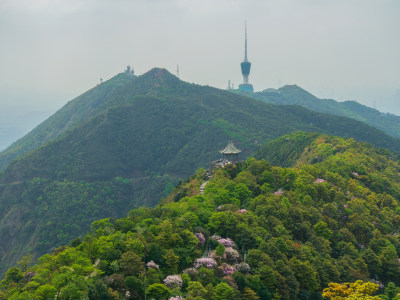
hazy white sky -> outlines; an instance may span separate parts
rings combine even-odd
[[[59,108],[68,101],[97,84],[100,78],[108,79],[124,69],[128,63],[134,66],[136,73],[141,74],[156,66],[166,68],[175,73],[178,63],[182,80],[225,88],[229,79],[236,85],[241,82],[240,63],[243,59],[244,33],[244,18],[248,23],[248,56],[252,64],[250,79],[257,91],[285,84],[297,84],[319,97],[332,98],[339,100],[353,99],[370,106],[375,102],[378,109],[400,114],[400,93],[394,96],[400,88],[400,0],[41,0],[0,0],[0,119],[7,111],[16,110],[35,111],[38,120]]]

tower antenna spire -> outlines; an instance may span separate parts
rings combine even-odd
[[[249,83],[249,76],[250,72],[251,64],[248,60],[247,55],[247,21],[245,18],[245,46],[244,61],[240,64],[243,77],[243,83],[239,85],[239,90],[247,91],[249,92],[253,92],[254,90],[252,84]]]
[[[245,18],[245,52],[244,61],[248,62],[246,61],[248,61],[247,56],[247,21]]]

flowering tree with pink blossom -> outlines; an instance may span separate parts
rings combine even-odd
[[[214,235],[209,238],[217,241],[221,239],[221,237],[217,235]]]
[[[166,277],[163,282],[164,282],[164,285],[171,289],[174,288],[183,286],[182,285],[183,281],[180,275],[170,275]]]
[[[239,256],[239,252],[231,247],[227,247],[225,250],[224,255],[224,259],[226,259],[228,261],[236,262],[238,260]]]
[[[237,264],[234,266],[236,270],[244,274],[245,274],[249,273],[251,269],[250,270],[250,266],[247,263],[243,262],[239,263],[241,264]]]
[[[36,273],[31,271],[28,271],[25,276],[25,278],[26,282],[30,282],[33,277],[36,276]]]
[[[204,233],[198,232],[200,233],[194,233],[194,234],[199,241],[199,243],[202,245],[200,246],[204,246],[205,242],[205,238],[203,234]]]
[[[230,275],[235,272],[235,268],[229,265],[230,264],[223,263],[220,267],[219,265],[219,269],[221,269],[225,277],[226,276]]]
[[[157,270],[159,269],[159,266],[155,263],[153,262],[155,261],[149,261],[146,265],[149,270],[151,268]]]
[[[217,261],[219,261],[222,257],[218,255],[217,255],[215,250],[213,250],[208,253],[208,257],[213,259]]]
[[[184,270],[183,273],[185,274],[192,275],[192,276],[196,275],[197,271],[197,269],[195,268],[188,268]]]
[[[225,247],[236,247],[236,245],[232,239],[228,238],[222,238],[219,240],[217,241],[222,244]]]
[[[205,267],[209,269],[215,268],[217,266],[217,262],[212,258],[198,258],[200,259],[196,259],[194,264],[196,268],[198,268]]]
[[[236,244],[235,243],[232,239],[228,238],[223,238],[217,235],[214,235],[210,237],[210,238],[217,241],[217,242],[221,244],[225,247],[231,247],[236,248]]]
[[[238,287],[234,279],[230,276],[224,276],[223,279],[229,286],[235,289],[238,289]]]
[[[274,192],[274,195],[278,195],[276,196],[281,195],[285,192],[281,189],[279,189],[279,190]]]
[[[318,178],[313,182],[317,184],[317,183],[321,183],[325,182],[325,180],[320,178]]]
[[[237,213],[242,214],[246,213],[248,211],[245,209],[241,209],[237,211]]]

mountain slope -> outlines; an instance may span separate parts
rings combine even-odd
[[[116,176],[135,177],[150,171],[164,172],[181,177],[187,176],[195,169],[218,157],[217,149],[222,148],[229,138],[235,138],[245,152],[250,153],[257,149],[257,140],[265,140],[297,129],[312,130],[352,136],[395,150],[400,150],[400,141],[388,137],[373,128],[349,119],[315,113],[299,107],[293,106],[282,108],[278,106],[267,105],[239,97],[233,98],[228,94],[216,95],[212,98],[214,90],[205,88],[200,99],[187,99],[171,98],[165,101],[159,98],[142,96],[134,97],[129,103],[107,109],[87,122],[68,132],[61,138],[15,161],[5,170],[0,178],[0,182],[5,183],[28,180],[37,177],[61,180],[65,179],[76,180],[97,180],[108,179]]]
[[[320,99],[301,88],[295,85],[287,85],[277,89],[268,89],[261,92],[253,93],[246,93],[246,95],[260,100],[269,103],[281,105],[298,105],[315,111],[330,114],[349,117],[366,123],[369,125],[379,129],[391,136],[398,138],[400,138],[400,116],[382,113],[375,109],[363,105],[355,101],[338,102],[331,99]]]
[[[343,151],[346,155],[346,159],[349,161],[353,160],[352,169],[357,169],[358,157],[365,156],[370,156],[378,154],[386,158],[385,162],[370,160],[370,165],[363,161],[363,164],[374,168],[374,170],[370,169],[369,173],[383,170],[382,164],[400,163],[400,157],[398,153],[394,153],[382,148],[375,148],[371,145],[367,143],[359,143],[352,139],[346,140],[344,144],[340,144],[343,139],[322,135],[315,133],[299,132],[281,137],[265,145],[259,149],[255,156],[258,159],[266,159],[273,164],[284,167],[298,167],[304,164],[310,164],[327,163],[330,159],[334,159],[337,157],[344,156]],[[337,162],[339,166],[341,162]]]
[[[87,118],[101,111],[103,106],[108,102],[112,101],[121,92],[119,90],[135,79],[133,77],[120,74],[110,80],[88,91],[71,101],[49,118],[35,128],[29,133],[11,145],[6,149],[0,153],[0,169],[4,169],[9,162],[13,159],[37,148],[53,139]]]
[[[352,299],[381,299],[370,296],[384,293],[383,286],[393,291],[400,283],[400,205],[400,164],[384,152],[369,145],[358,143],[353,140],[312,133],[296,133],[283,137],[264,147],[257,155],[275,157],[281,153],[300,153],[293,161],[294,168],[273,167],[264,160],[251,159],[217,170],[207,185],[203,196],[198,195],[198,188],[205,179],[202,171],[179,186],[158,207],[131,210],[125,218],[113,221],[105,219],[94,222],[84,239],[76,239],[68,246],[58,247],[55,251],[40,258],[39,263],[31,267],[27,259],[9,270],[0,285],[0,299],[52,298],[56,295],[62,299],[144,299],[146,294],[148,298],[165,299],[178,296],[188,299],[322,299],[333,293],[347,295],[341,288],[352,283],[359,286]],[[333,284],[348,282],[342,286]]]
[[[1,272],[25,254],[29,252],[37,256],[84,233],[91,222],[99,218],[123,216],[128,210],[142,205],[153,206],[161,198],[167,195],[176,183],[219,157],[218,150],[223,148],[231,138],[242,151],[242,159],[254,153],[264,141],[289,133],[295,130],[317,131],[352,137],[400,152],[400,141],[360,122],[346,118],[317,113],[298,106],[280,106],[269,104],[213,88],[184,83],[164,70],[154,69],[135,80],[122,73],[105,84],[107,93],[91,98],[80,98],[70,103],[40,127],[37,132],[46,133],[45,128],[58,128],[58,133],[54,131],[55,139],[11,162],[0,176],[0,238]],[[33,136],[26,136],[27,144],[34,144]],[[89,93],[101,93],[101,85]]]

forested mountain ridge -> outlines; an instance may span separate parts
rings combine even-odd
[[[0,169],[4,169],[10,161],[26,153],[36,149],[59,136],[63,133],[77,124],[92,116],[102,110],[103,105],[114,98],[119,90],[125,86],[135,78],[123,74],[119,74],[113,78],[96,87],[91,89],[68,103],[54,114],[23,137],[15,142],[6,149],[0,152]]]
[[[302,163],[314,164],[318,162],[324,162],[330,158],[337,157],[333,154],[341,153],[345,149],[346,156],[352,153],[354,160],[354,165],[357,165],[357,157],[363,154],[368,156],[372,153],[377,153],[386,158],[384,164],[390,164],[392,160],[398,163],[400,158],[399,153],[391,152],[387,149],[374,147],[370,144],[357,142],[353,139],[348,139],[346,145],[337,144],[337,140],[333,137],[327,136],[320,140],[316,138],[321,134],[315,133],[298,132],[292,135],[283,136],[268,143],[261,147],[254,156],[258,159],[267,159],[271,164],[286,167],[297,167]],[[322,142],[322,146],[318,148],[318,142]],[[329,147],[325,145],[331,143]]]
[[[247,96],[269,103],[281,105],[298,105],[316,111],[329,114],[349,117],[363,122],[381,130],[392,137],[400,138],[400,116],[387,113],[382,113],[379,111],[361,104],[355,101],[348,101],[340,102],[330,99],[320,99],[296,85],[287,85],[277,89],[267,89],[263,91],[254,93],[246,93]]]
[[[71,101],[44,122],[0,153],[0,170],[5,168],[11,160],[16,158],[43,145],[56,138],[70,129],[82,123],[114,105],[129,103],[132,97],[146,95],[163,97],[163,95],[179,94],[184,97],[197,92],[206,88],[196,85],[189,85],[164,70],[156,68],[138,77],[128,76],[124,73],[120,73],[111,79],[93,88]],[[392,136],[400,138],[400,117],[388,114],[383,114],[371,108],[362,105],[354,101],[338,102],[327,99],[319,99],[297,86],[285,86],[277,90],[271,89],[256,93],[246,95],[272,104],[299,105],[315,111],[349,117],[366,123],[383,131]],[[367,141],[375,144],[373,139]],[[391,143],[386,143],[385,148]],[[332,134],[341,134],[336,132]]]
[[[295,130],[316,131],[351,137],[400,152],[400,141],[360,122],[347,118],[317,113],[298,106],[277,106],[213,88],[186,83],[162,69],[154,69],[139,77],[133,78],[125,74],[120,74],[69,104],[38,128],[39,134],[46,134],[47,130],[55,128],[55,137],[41,146],[11,162],[0,175],[0,274],[29,251],[36,257],[86,231],[92,222],[100,218],[123,216],[131,209],[143,206],[153,206],[173,188],[177,182],[220,156],[218,152],[231,139],[241,149],[243,158],[253,154],[264,142]],[[25,140],[27,144],[35,143],[31,135]],[[92,92],[97,96],[89,97]]]
[[[250,159],[217,171],[207,185],[203,196],[198,194],[199,185],[204,181],[204,170],[200,170],[177,188],[155,208],[132,209],[125,218],[112,221],[105,219],[94,222],[89,233],[82,239],[75,239],[70,244],[40,258],[38,264],[30,267],[29,258],[24,258],[17,267],[10,268],[0,286],[0,299],[51,298],[56,295],[60,299],[144,299],[145,289],[148,298],[163,299],[249,299],[320,299],[324,296],[330,299],[396,299],[399,289],[400,223],[400,165],[390,152],[348,139],[318,134],[300,132],[283,137],[264,147],[257,157],[292,158],[293,168],[273,167],[265,160]]]

